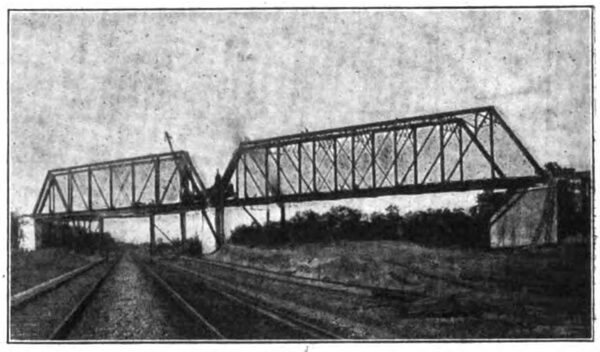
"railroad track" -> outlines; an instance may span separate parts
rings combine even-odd
[[[406,289],[393,289],[304,278],[281,274],[270,271],[228,263],[217,263],[211,260],[187,258],[180,260],[163,260],[167,264],[175,264],[193,271],[220,286],[229,286],[232,291],[241,291],[256,301],[261,301],[277,307],[285,315],[296,315],[318,326],[324,326],[342,336],[355,339],[386,338],[393,336],[388,332],[389,320],[381,319],[381,315],[388,316],[392,311],[395,319],[404,318],[408,305],[427,296],[420,285],[406,285]]]
[[[408,300],[416,299],[423,296],[423,292],[421,288],[415,285],[407,285],[401,289],[393,289],[382,287],[344,283],[338,281],[318,279],[289,275],[283,274],[269,270],[250,266],[232,263],[220,262],[214,260],[188,257],[184,255],[180,258],[186,261],[201,263],[212,267],[258,278],[272,280],[301,287],[306,287],[317,290],[326,291],[370,297],[381,297],[396,298]]]
[[[506,297],[505,293],[492,290],[474,285],[469,282],[415,271],[413,273],[419,274],[421,285],[413,288],[409,286],[407,290],[389,289],[367,286],[352,285],[336,282],[294,277],[266,270],[237,264],[217,262],[210,260],[185,257],[176,263],[188,263],[190,267],[209,278],[241,287],[247,287],[250,292],[261,292],[270,291],[269,300],[280,295],[305,310],[312,308],[317,311],[328,311],[332,313],[326,320],[336,320],[340,322],[340,317],[349,319],[343,324],[338,324],[350,331],[361,323],[365,327],[357,330],[371,330],[382,322],[380,316],[387,308],[400,312],[394,317],[394,321],[431,318],[447,319],[474,316],[482,321],[492,321],[510,326],[526,327],[528,322],[518,316],[512,317],[504,316],[513,301],[513,296]],[[523,306],[531,317],[542,312],[541,308],[528,304]],[[423,287],[435,287],[443,282],[446,288],[439,292],[434,289],[429,293]],[[350,335],[356,338],[369,338],[369,335]],[[346,303],[335,304],[336,298]],[[486,298],[495,298],[491,303]],[[478,308],[472,308],[475,303]]]
[[[85,266],[37,286],[24,295],[15,295],[10,300],[16,304],[11,304],[10,322],[11,326],[10,332],[11,340],[25,341],[30,340],[55,340],[65,338],[71,328],[102,283],[110,274],[115,265],[120,259],[120,255]]]
[[[250,340],[254,339],[285,340],[320,340],[325,339],[330,340],[344,338],[337,333],[296,316],[241,292],[192,270],[158,261],[151,262],[135,257],[137,261],[144,269],[187,314],[201,324],[210,332],[213,339]]]

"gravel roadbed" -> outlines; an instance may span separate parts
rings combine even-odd
[[[112,274],[97,292],[93,300],[83,313],[79,321],[68,336],[69,340],[163,340],[190,339],[199,338],[196,332],[198,329],[170,299],[159,289],[133,260],[129,254],[125,254],[122,259],[116,266]]]

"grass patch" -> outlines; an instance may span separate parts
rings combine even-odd
[[[422,297],[414,301],[399,304],[396,308],[383,308],[371,316],[381,318],[382,327],[388,326],[390,336],[412,338],[421,337],[587,337],[590,333],[591,300],[590,255],[588,246],[580,244],[564,244],[553,246],[500,250],[492,250],[465,248],[432,248],[406,241],[388,240],[384,241],[337,241],[323,244],[313,243],[275,248],[228,245],[209,257],[210,259],[252,266],[292,275],[395,289],[421,292]],[[418,331],[406,331],[408,327],[416,324],[422,328]],[[450,329],[453,322],[455,330]]]
[[[32,251],[11,251],[11,294],[15,294],[29,288],[87,264],[91,261],[89,258],[74,253],[64,248],[48,248]]]

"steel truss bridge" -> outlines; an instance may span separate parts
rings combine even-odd
[[[196,170],[188,153],[184,151],[143,156],[57,169],[48,171],[33,211],[34,219],[57,221],[99,220],[101,225],[104,218],[149,216],[151,225],[151,243],[154,243],[154,215],[180,213],[182,220],[182,236],[185,240],[185,212],[200,210],[220,246],[224,241],[224,208],[311,201],[472,190],[524,188],[546,181],[545,172],[493,106],[483,107],[304,133],[240,143],[222,176],[217,173],[214,184],[208,188]],[[214,225],[207,212],[208,208],[214,208]]]

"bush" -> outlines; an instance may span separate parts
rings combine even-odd
[[[97,252],[108,250],[112,250],[116,247],[116,243],[111,234],[106,232],[102,233],[91,231],[84,227],[72,226],[65,223],[58,223],[50,222],[40,222],[42,236],[42,240],[41,244],[43,248],[52,247],[64,247],[72,249],[73,251],[87,255],[91,255]]]
[[[198,237],[192,237],[185,242],[184,251],[187,255],[196,256],[200,256],[203,254],[203,250],[202,243],[199,239]]]
[[[280,223],[272,223],[262,226],[253,225],[247,226],[239,226],[232,231],[231,243],[250,246],[278,247],[284,245],[292,245],[317,242],[329,242],[343,240],[398,240],[403,239],[430,246],[449,246],[478,247],[486,244],[487,224],[475,209],[470,215],[461,209],[430,209],[426,211],[412,212],[401,216],[397,206],[392,205],[387,207],[385,213],[375,212],[367,216],[359,210],[343,206],[337,206],[332,208],[327,212],[321,215],[310,210],[297,213],[287,222],[285,230],[280,229]]]
[[[465,213],[462,209],[454,209],[430,210],[410,213],[405,216],[404,229],[404,238],[416,243],[432,246],[447,246],[458,245],[464,247],[477,247],[485,244],[485,233],[478,218]]]

